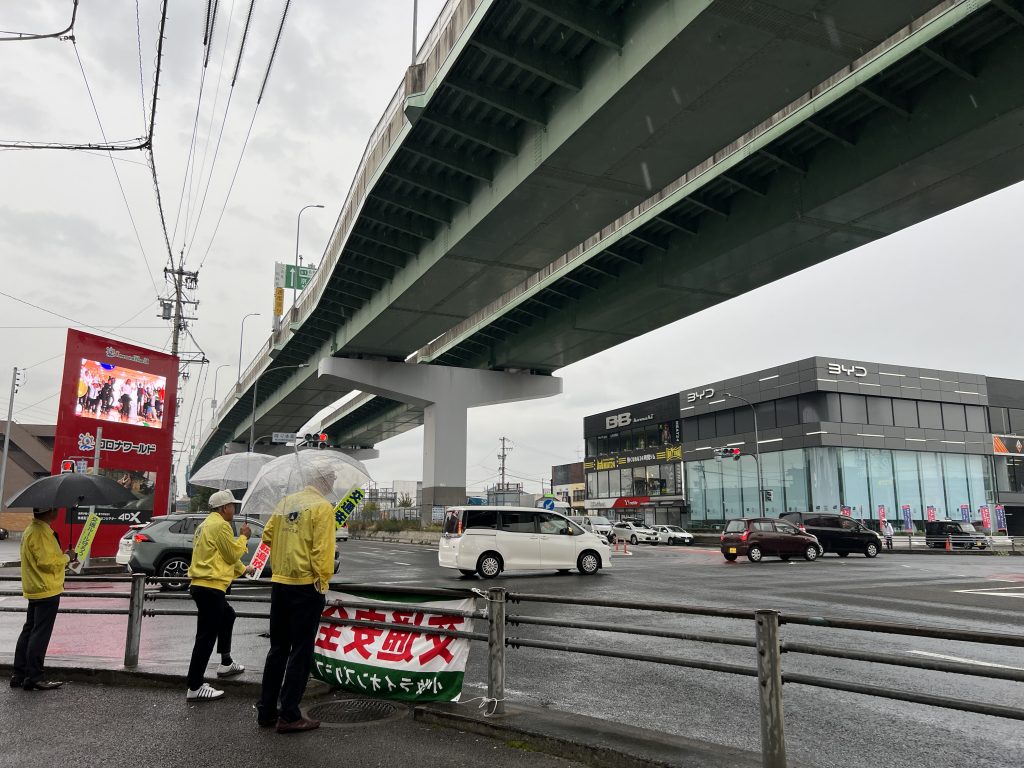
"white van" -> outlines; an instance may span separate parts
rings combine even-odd
[[[610,549],[605,539],[587,531],[557,512],[521,507],[499,507],[470,506],[448,508],[439,545],[438,562],[441,567],[457,569],[465,576],[477,574],[484,578],[494,578],[505,570],[554,570],[565,572],[576,567],[581,573],[589,575],[610,565]]]

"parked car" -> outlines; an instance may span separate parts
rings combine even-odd
[[[134,526],[121,538],[115,559],[118,564],[125,565],[130,572],[165,577],[181,577],[181,581],[162,583],[164,590],[181,591],[188,587],[188,574],[196,530],[208,514],[173,514],[154,518],[151,522],[141,526]],[[248,564],[259,545],[264,525],[259,520],[237,517],[231,522],[236,534],[244,521],[253,531],[247,543],[247,552],[241,559]],[[340,552],[336,537],[334,573],[340,569]],[[261,574],[268,578],[271,574],[269,562]]]
[[[833,552],[844,558],[851,553],[861,553],[870,558],[874,558],[882,549],[882,537],[876,532],[847,516],[829,513],[789,512],[783,514],[779,517],[816,536],[822,548],[822,556],[826,552]]]
[[[634,545],[643,542],[655,545],[659,542],[658,534],[655,530],[640,522],[624,520],[621,520],[614,523],[612,530],[613,533],[618,540],[627,542]]]
[[[809,561],[816,560],[820,553],[820,544],[813,534],[801,530],[787,521],[767,518],[730,519],[721,536],[721,551],[726,560],[732,562],[743,554],[752,562],[759,562],[766,556],[777,556],[786,561],[793,556],[802,556]]]
[[[654,529],[658,534],[659,543],[670,545],[682,544],[688,546],[693,544],[694,536],[678,526],[668,525],[655,525]]]
[[[945,548],[948,537],[951,547],[967,549],[975,548],[984,549],[990,540],[970,523],[946,519],[942,520],[929,521],[925,522],[926,545],[931,548]]]
[[[0,540],[4,540],[8,538],[9,537],[9,533],[7,529],[0,527]]]
[[[506,570],[541,570],[550,569],[565,573],[574,567],[587,576],[610,566],[610,549],[606,539],[588,531],[559,513],[535,508],[470,506],[447,509],[438,552],[438,562],[441,567],[457,569],[465,576],[479,575],[484,578],[493,578]]]
[[[588,531],[611,540],[612,532],[612,523],[608,518],[601,516],[589,516],[569,515],[568,518]]]
[[[347,521],[341,527],[336,529],[336,541],[348,541],[350,535]]]

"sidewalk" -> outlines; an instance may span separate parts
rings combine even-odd
[[[507,715],[490,717],[475,699],[463,704],[425,704],[412,707],[393,701],[381,706],[394,711],[382,720],[347,724],[327,722],[315,733],[284,737],[256,725],[253,704],[258,696],[260,670],[250,668],[239,678],[213,683],[227,692],[222,700],[201,704],[187,704],[181,663],[147,661],[132,672],[106,658],[48,657],[49,676],[68,682],[60,691],[33,694],[0,686],[0,733],[5,733],[0,765],[48,768],[54,764],[93,765],[137,764],[139,750],[146,750],[146,765],[216,765],[224,767],[262,765],[336,766],[340,763],[379,766],[468,766],[484,762],[491,768],[518,768],[526,762],[533,768],[584,765],[612,768],[686,767],[691,768],[754,768],[762,763],[758,754],[545,708],[509,705]],[[348,702],[367,702],[344,694],[334,695],[325,683],[311,681],[302,705],[307,711],[331,703],[346,708]],[[11,674],[11,654],[0,655],[0,673],[5,678]]]

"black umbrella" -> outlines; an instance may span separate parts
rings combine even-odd
[[[52,508],[123,504],[136,498],[134,494],[106,476],[74,473],[67,473],[38,479],[7,501],[7,507],[22,508]]]

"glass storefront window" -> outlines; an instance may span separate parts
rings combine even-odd
[[[866,456],[863,449],[849,448],[841,448],[841,467],[842,501],[843,505],[851,507],[852,516],[856,518],[862,518],[866,517],[870,508],[870,498]]]
[[[633,492],[633,474],[631,469],[627,468],[618,471],[620,478],[620,484],[621,496],[626,496],[635,495]]]
[[[606,473],[608,476],[608,491],[606,495],[609,497],[617,498],[623,495],[620,483],[620,472],[617,470],[612,470]]]
[[[732,460],[719,460],[723,490],[723,500],[725,515],[725,519],[739,518],[744,516],[740,468],[740,462]]]
[[[908,504],[911,508],[912,520],[925,520],[924,508],[921,498],[920,478],[917,453],[909,451],[894,451],[893,455],[897,496],[897,503],[899,507],[899,519],[902,519],[902,506]]]
[[[785,492],[785,485],[782,472],[782,457],[780,452],[761,453],[762,484],[764,488],[773,490],[773,501],[765,501],[765,515],[775,517],[786,511]]]
[[[599,498],[598,493],[597,472],[591,472],[587,474],[586,484],[587,482],[586,490],[587,498]]]
[[[708,514],[708,519],[724,519],[725,515],[722,491],[723,491],[723,477],[721,469],[722,462],[709,459],[701,462],[701,468],[707,490]]]
[[[966,455],[968,485],[971,507],[977,514],[979,506],[987,504],[991,506],[994,501],[994,496],[992,492],[992,483],[990,469],[990,462],[988,457],[977,455]]]
[[[812,510],[817,511],[838,513],[841,505],[837,448],[829,447],[807,449],[812,493]]]
[[[597,445],[597,455],[607,455],[608,451],[608,435],[600,435],[596,437]]]
[[[866,452],[870,487],[871,505],[867,519],[879,519],[878,510],[879,506],[885,506],[886,518],[894,521],[896,508],[895,483],[893,468],[892,452],[887,450],[869,449]]]
[[[972,513],[972,518],[975,513],[971,505],[967,475],[966,456],[959,454],[943,454],[942,459],[946,492],[946,507],[953,519],[961,519],[960,512],[960,507],[965,504]]]
[[[782,471],[785,488],[787,511],[808,511],[810,502],[809,491],[809,474],[803,449],[795,449],[781,452]]]
[[[587,437],[586,440],[586,456],[592,457],[597,455],[597,437]]]
[[[608,472],[598,472],[598,498],[607,498],[609,495]]]
[[[947,518],[947,508],[945,504],[945,491],[942,474],[941,455],[933,453],[921,453],[919,457],[921,487],[922,495],[922,504],[926,507],[930,505],[935,507],[937,520]]]
[[[708,519],[707,500],[702,462],[698,461],[690,463],[686,473],[686,486],[687,490],[686,497],[690,505],[690,521],[702,521]]]

